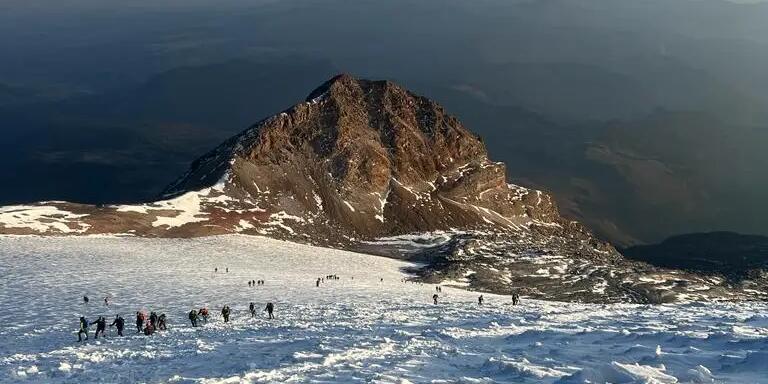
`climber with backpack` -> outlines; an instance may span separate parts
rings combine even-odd
[[[143,312],[137,311],[136,316],[136,323],[137,333],[142,333],[144,324],[145,320],[145,316]]]
[[[155,331],[156,330],[155,326],[149,322],[145,325],[147,326],[143,329],[144,335],[148,336],[152,335]]]
[[[207,324],[209,313],[208,309],[206,307],[202,307],[204,308],[199,309],[198,314],[200,316],[203,318],[205,324]]]
[[[115,326],[117,327],[117,330],[118,336],[123,336],[123,331],[125,323],[125,319],[118,314],[115,317],[114,321],[110,325],[110,327]]]
[[[106,320],[103,316],[99,316],[96,321],[95,321],[90,325],[96,324],[97,328],[96,329],[95,335],[95,339],[98,339],[99,334],[101,334],[103,338],[106,327]]]
[[[151,312],[149,318],[149,322],[152,327],[152,328],[157,329],[158,327],[158,314],[157,316],[156,312]]]
[[[89,324],[86,318],[84,317],[80,317],[79,321],[78,342],[82,342],[82,335],[85,334],[85,340],[88,340],[88,328]]]
[[[193,327],[197,327],[198,313],[198,312],[193,309],[189,312],[188,317]]]
[[[221,313],[225,323],[229,322],[229,317],[231,312],[229,307],[230,306],[226,305],[222,308]]]

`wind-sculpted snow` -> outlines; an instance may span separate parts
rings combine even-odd
[[[411,264],[396,260],[253,237],[232,235],[189,239],[0,237],[0,305],[0,382],[179,382],[183,383],[294,382],[370,382],[387,383],[450,382],[483,383],[501,382],[558,383],[606,382],[621,383],[760,383],[768,374],[768,306],[756,302],[658,305],[609,304],[601,305],[537,301],[523,297],[522,305],[512,307],[510,297],[485,294],[485,305],[477,306],[477,293],[444,286],[438,306],[430,303],[436,287],[403,281]],[[91,321],[100,314],[112,318],[117,311],[126,317],[128,337],[120,338],[109,328],[105,339],[76,343],[77,318],[84,313]],[[147,337],[132,334],[130,325],[137,310],[164,312],[169,316],[169,330]],[[207,305],[214,314],[209,324],[196,329],[187,325],[186,312]],[[268,300],[276,304],[276,319],[250,318],[246,309],[251,300],[261,309]],[[216,314],[225,303],[233,308],[233,321],[225,325]],[[315,288],[315,278],[331,274],[340,276]],[[263,286],[248,288],[246,280],[266,280]],[[82,304],[83,294],[92,298],[87,307]],[[110,296],[110,307],[103,305],[104,296]]]

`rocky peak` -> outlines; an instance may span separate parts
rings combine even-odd
[[[239,198],[247,196],[259,204],[302,217],[308,216],[330,222],[356,236],[366,237],[453,228],[498,227],[517,230],[538,223],[560,224],[560,219],[549,195],[507,184],[504,164],[489,161],[482,141],[435,102],[406,90],[391,82],[362,80],[346,75],[339,75],[326,82],[307,96],[307,101],[256,124],[193,164],[191,171],[166,191],[170,196],[213,184],[222,178],[227,180],[228,192]]]

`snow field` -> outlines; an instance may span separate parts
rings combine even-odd
[[[430,303],[435,286],[404,282],[406,262],[255,237],[235,235],[193,239],[155,239],[99,237],[69,238],[0,237],[0,303],[5,310],[0,313],[0,382],[166,382],[201,383],[280,382],[485,383],[500,382],[561,383],[602,382],[625,383],[768,383],[768,306],[757,303],[710,304],[696,303],[658,306],[573,304],[527,300],[514,307],[508,297],[486,294],[483,307],[476,305],[477,293],[443,286],[440,305]],[[77,320],[84,312],[91,322],[100,314],[111,320],[117,312],[126,317],[126,337],[117,337],[114,329],[108,329],[106,339],[93,340],[76,343]],[[168,314],[170,330],[150,336],[135,335],[134,316],[139,309]],[[210,324],[199,328],[189,327],[186,312],[206,305],[213,314]],[[267,320],[261,311],[268,300],[276,303],[276,320]],[[225,303],[233,309],[232,321],[225,325],[217,314]],[[341,277],[315,287],[316,278],[331,274]],[[255,302],[260,316],[252,319],[246,310],[250,301]],[[265,286],[249,288],[246,281],[264,279]],[[111,306],[103,306],[104,296],[110,296]],[[82,304],[83,294],[91,299],[87,307]]]

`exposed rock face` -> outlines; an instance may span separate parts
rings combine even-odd
[[[0,234],[88,235],[100,233],[180,237],[235,233],[256,234],[428,261],[429,266],[417,272],[432,282],[451,281],[479,289],[501,292],[520,291],[534,297],[589,301],[670,301],[693,286],[699,298],[704,285],[714,297],[748,297],[722,282],[685,274],[674,278],[696,283],[669,286],[664,278],[649,284],[648,275],[665,272],[641,263],[625,261],[610,245],[597,240],[578,223],[561,218],[549,194],[506,183],[505,164],[489,161],[483,142],[435,103],[386,81],[367,81],[340,74],[311,93],[306,101],[256,124],[194,162],[187,173],[167,188],[161,200],[147,204],[97,207],[58,202],[0,208]],[[403,242],[401,238],[415,233],[445,239],[436,243]]]
[[[228,141],[195,163],[189,173],[168,188],[165,195],[174,196],[208,186],[223,178],[227,181],[226,193],[240,200],[249,199],[259,207],[333,225],[340,232],[356,237],[369,238],[378,236],[459,228],[499,227],[517,230],[534,225],[568,225],[559,216],[551,198],[543,193],[507,184],[504,164],[489,161],[483,143],[434,102],[411,93],[387,81],[368,81],[341,74],[313,92],[306,102],[261,122]]]

